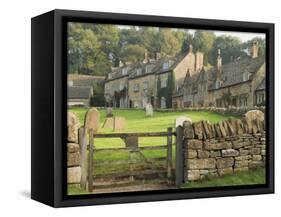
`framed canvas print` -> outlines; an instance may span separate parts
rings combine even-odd
[[[55,10],[32,19],[32,198],[49,205],[57,207],[196,198],[273,193],[274,185],[274,24],[264,23],[212,20],[77,11]]]

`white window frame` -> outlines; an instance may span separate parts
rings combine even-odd
[[[167,70],[169,67],[169,62],[164,62],[162,68],[163,66],[163,70]]]
[[[160,81],[160,87],[162,88],[166,88],[167,86],[167,79],[165,78],[161,78]]]
[[[122,75],[127,75],[128,71],[128,68],[123,68],[122,71]]]

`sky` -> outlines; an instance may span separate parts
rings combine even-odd
[[[255,37],[259,37],[264,39],[265,38],[265,34],[261,33],[257,33],[243,32],[224,31],[212,31],[214,32],[216,36],[226,35],[235,36],[240,38],[242,42],[246,42],[246,41],[250,40]],[[130,28],[130,26],[122,25],[118,25],[119,28]],[[193,30],[189,29],[188,31],[193,34],[196,30]]]
[[[236,36],[240,38],[242,42],[246,42],[246,41],[250,40],[255,37],[259,37],[264,39],[265,38],[265,34],[261,33],[256,33],[240,32],[224,31],[212,31],[214,32],[216,36],[227,35]],[[193,33],[196,31],[194,30],[189,30],[189,32]]]

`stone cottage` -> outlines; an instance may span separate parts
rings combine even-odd
[[[178,89],[173,98],[173,103],[174,107],[208,107],[212,106],[219,107],[228,107],[232,106],[237,107],[252,107],[261,105],[265,103],[265,57],[258,57],[258,46],[257,42],[254,42],[249,56],[243,58],[239,58],[227,64],[223,64],[223,60],[221,56],[221,51],[218,49],[216,66],[208,70],[203,67],[202,69],[192,74],[188,69],[182,87]],[[182,104],[177,104],[176,101],[182,101]]]
[[[68,106],[82,106],[89,107],[91,102],[91,98],[95,95],[93,88],[94,84],[97,83],[101,85],[103,85],[104,80],[104,76],[97,76],[85,75],[73,74],[69,74],[67,80],[68,78],[67,85],[67,90],[68,88],[67,94],[68,102]]]
[[[191,45],[187,54],[170,57],[171,56],[160,57],[158,53],[155,59],[147,59],[147,55],[145,55],[145,59],[141,62],[127,66],[123,66],[113,70],[109,73],[105,83],[105,96],[107,104],[116,107],[144,108],[149,103],[153,105],[154,107],[167,108],[167,97],[177,91],[183,84],[187,69],[192,75],[203,68],[203,54],[198,51],[195,55],[193,52],[192,45]],[[172,75],[173,80],[173,89],[168,89],[168,78]],[[160,91],[166,94],[158,96]]]

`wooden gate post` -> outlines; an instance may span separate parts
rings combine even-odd
[[[176,179],[175,184],[178,186],[182,184],[183,184],[184,176],[184,159],[183,142],[183,128],[182,126],[178,126],[176,129]]]
[[[91,192],[93,191],[93,159],[94,155],[93,157],[94,151],[94,140],[93,135],[94,137],[93,130],[92,128],[89,133],[89,145],[88,162],[88,191]]]
[[[170,184],[172,183],[172,129],[171,127],[167,129],[168,134],[167,137],[167,183]]]
[[[85,128],[83,128],[83,127],[79,129],[79,141],[81,157],[81,163],[80,161],[81,169],[81,175],[80,186],[82,189],[86,189],[87,179],[87,136]]]

